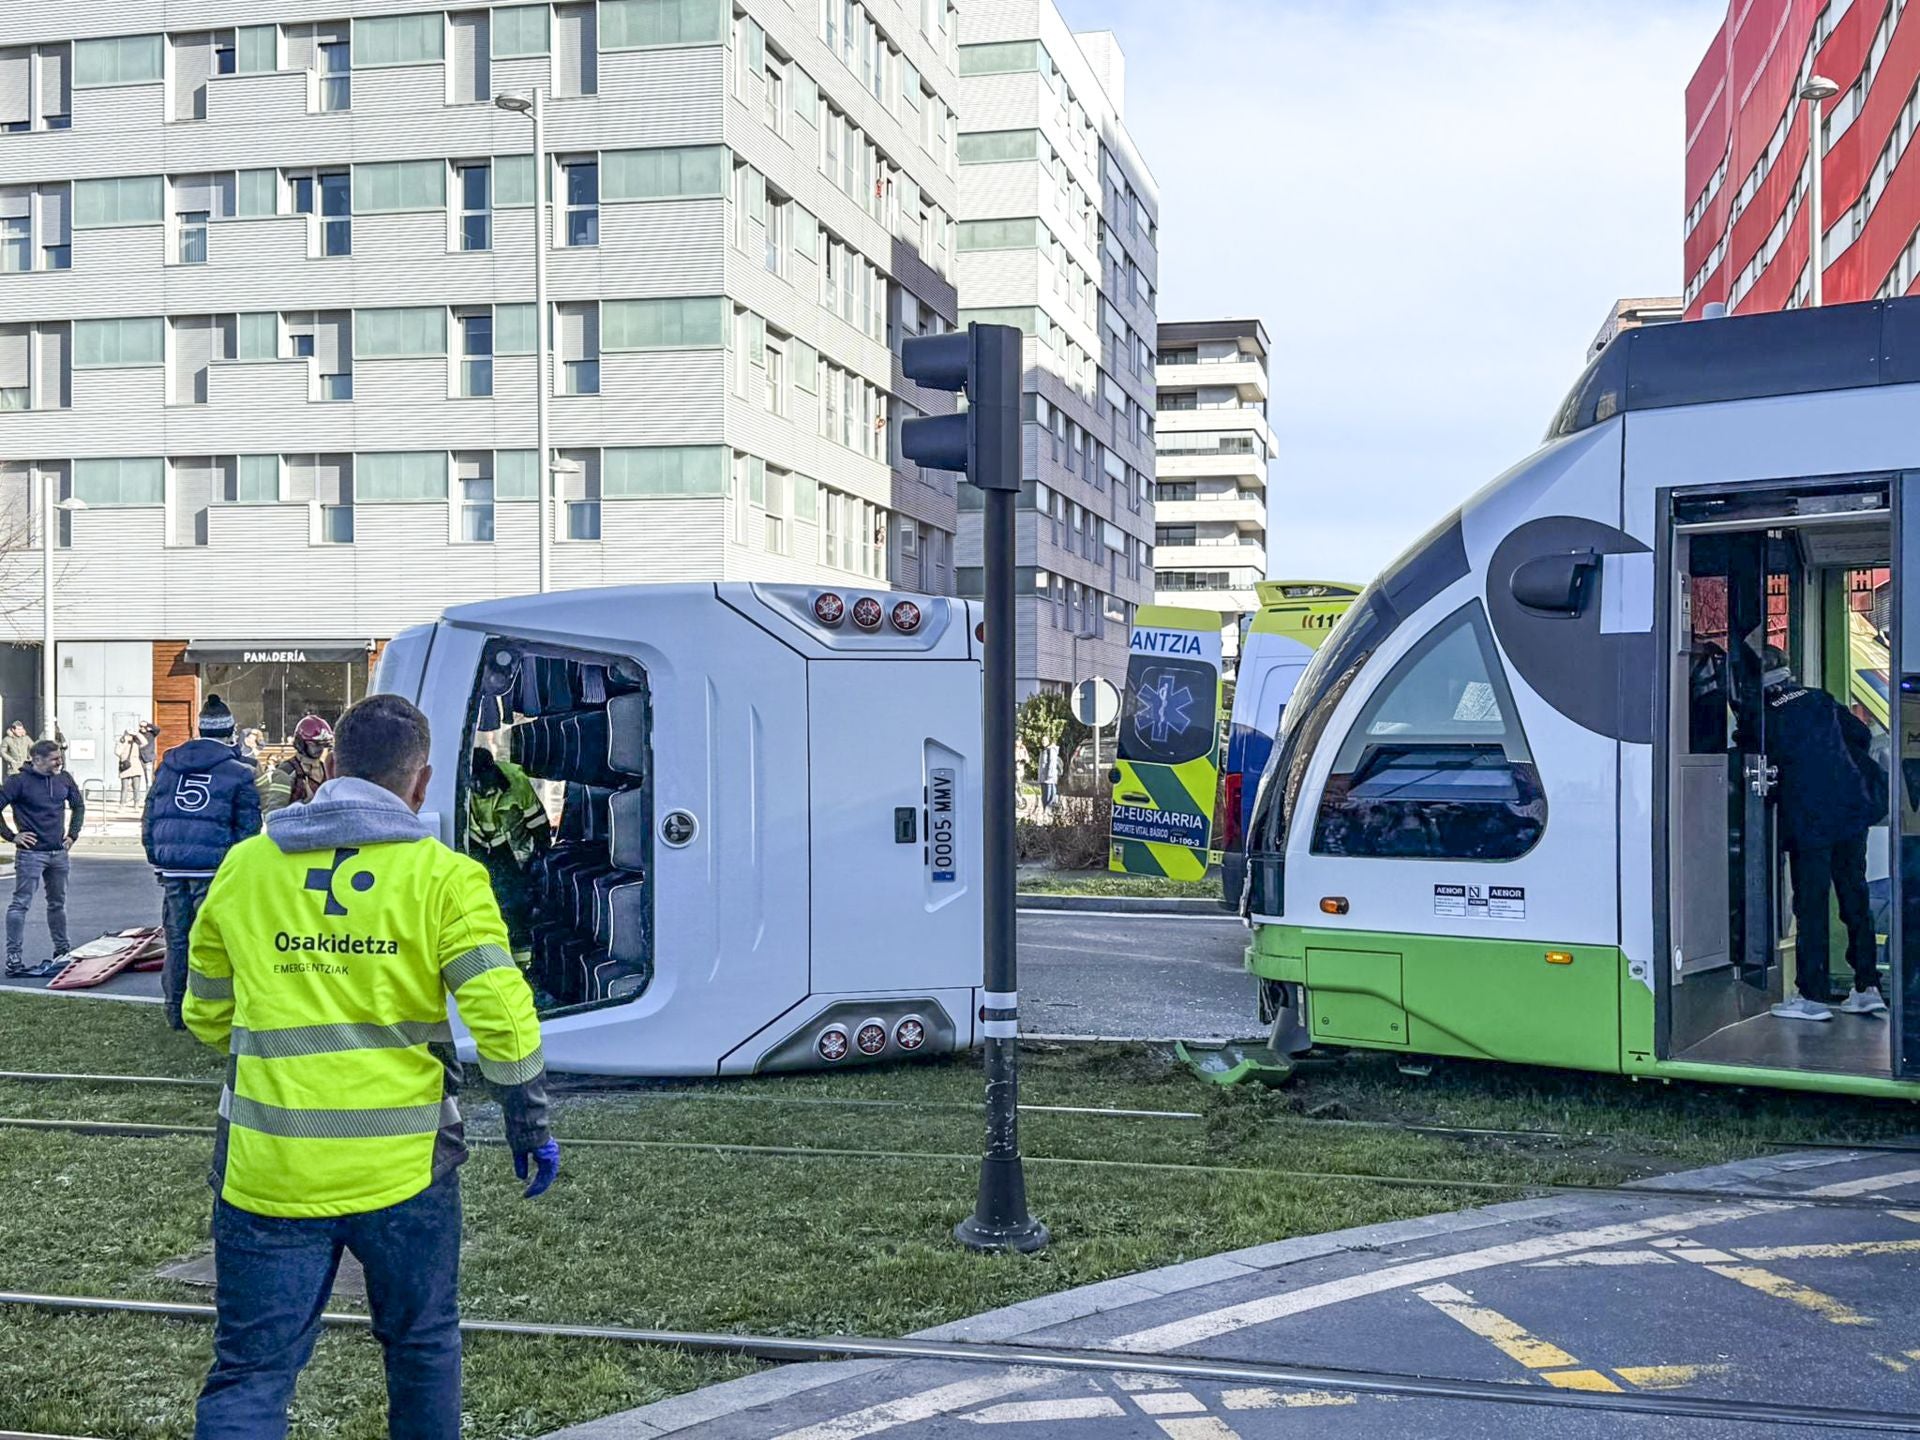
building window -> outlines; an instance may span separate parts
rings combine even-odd
[[[320,388],[320,399],[327,401],[347,401],[353,399],[353,376],[350,372],[323,374],[319,376]]]
[[[767,343],[764,356],[764,401],[766,410],[773,415],[784,415],[786,410],[785,398],[786,380],[785,352],[783,345],[779,340],[770,338]]]
[[[491,167],[488,163],[459,167],[460,210],[458,220],[459,248],[463,251],[483,251],[491,248]]]
[[[322,112],[336,112],[349,110],[351,103],[351,50],[349,41],[337,40],[317,44],[317,109]]]
[[[490,311],[461,315],[460,394],[469,398],[487,397],[493,395],[493,318]]]
[[[473,477],[463,477],[460,482],[460,540],[469,543],[491,543],[495,537],[494,483],[490,474]]]
[[[293,213],[318,217],[319,254],[323,256],[346,256],[351,254],[351,180],[349,171],[297,174],[289,177]]]
[[[206,211],[181,212],[179,219],[179,251],[181,264],[205,264],[207,259],[207,229],[210,216]]]
[[[320,539],[323,544],[351,544],[354,539],[354,510],[351,504],[321,505],[320,510]]]
[[[599,169],[597,159],[564,162],[564,244],[570,247],[589,247],[598,245],[599,205]]]
[[[24,214],[15,216],[0,216],[0,272],[14,273],[28,271],[31,267],[31,222],[29,216]]]
[[[560,506],[565,539],[575,541],[598,541],[601,537],[601,455],[597,450],[562,451],[561,459],[571,464],[553,476],[556,498]]]
[[[562,303],[554,307],[555,346],[560,365],[561,394],[569,395],[595,395],[600,391],[600,337],[599,310],[596,301]]]

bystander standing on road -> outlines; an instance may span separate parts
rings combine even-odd
[[[119,801],[124,808],[138,805],[147,788],[141,757],[142,736],[132,728],[122,733],[117,742],[115,755],[119,785]]]
[[[144,790],[151,791],[158,760],[158,740],[161,734],[161,728],[149,720],[141,724],[138,733],[140,743],[138,754]]]
[[[34,741],[22,721],[15,720],[7,727],[4,736],[0,736],[0,782],[24,770],[29,762]]]
[[[466,1156],[456,1097],[463,1079],[446,1013],[450,995],[501,1100],[506,1136],[529,1199],[545,1191],[559,1172],[559,1148],[548,1133],[544,1067],[532,994],[508,950],[508,936],[482,865],[443,846],[418,814],[431,778],[428,720],[403,698],[377,694],[350,708],[340,721],[331,777],[309,801],[273,812],[262,835],[236,845],[218,871],[192,933],[185,1022],[201,1040],[240,1059],[221,1109],[215,1166],[216,1357],[197,1404],[197,1440],[278,1440],[286,1434],[288,1401],[318,1336],[323,1311],[343,1250],[359,1258],[367,1277],[372,1329],[384,1347],[393,1440],[459,1440],[461,1365],[457,1286],[462,1222],[457,1168]]]
[[[1043,749],[1039,763],[1039,778],[1041,783],[1043,812],[1050,813],[1057,803],[1062,772],[1062,762],[1057,744],[1049,743]]]
[[[7,911],[5,973],[11,977],[51,976],[64,966],[70,949],[65,908],[71,846],[80,837],[86,804],[78,786],[64,768],[64,753],[57,741],[42,740],[32,745],[27,769],[0,784],[0,838],[16,845],[14,894]],[[33,896],[45,881],[47,920],[53,948],[52,958],[30,967],[24,957],[24,931]],[[7,810],[12,811],[12,826],[5,819]]]
[[[185,1028],[182,1016],[191,929],[214,876],[230,848],[261,830],[261,811],[253,768],[241,759],[233,744],[235,721],[230,709],[214,694],[204,702],[198,718],[199,738],[170,750],[161,764],[142,819],[142,840],[148,860],[155,868],[162,889],[166,955],[162,984],[167,1022],[175,1030]]]

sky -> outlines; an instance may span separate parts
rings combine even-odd
[[[1615,297],[1680,291],[1685,85],[1726,11],[1724,0],[1290,0],[1057,0],[1074,29],[1113,29],[1127,57],[1126,121],[1160,188],[1160,319],[1261,318],[1272,341],[1270,414],[1281,454],[1271,473],[1270,575],[1367,580],[1444,513],[1535,448]]]

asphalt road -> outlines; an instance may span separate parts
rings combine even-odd
[[[1027,1032],[1204,1039],[1247,1037],[1258,1033],[1253,982],[1243,969],[1245,930],[1233,917],[1124,915],[1110,913],[1034,911],[1020,914],[1022,1025]],[[151,872],[137,852],[90,849],[84,844],[75,854],[68,901],[70,939],[77,945],[113,930],[160,923],[160,895]],[[125,973],[93,993],[158,997],[159,975]],[[44,920],[44,896],[36,896],[26,935],[27,958],[44,959],[51,951]],[[44,981],[12,981],[5,984],[38,988]],[[0,879],[0,895],[10,892],[10,883]]]

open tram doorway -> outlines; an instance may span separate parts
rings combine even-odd
[[[1897,481],[1882,479],[1671,494],[1667,509],[1674,590],[1668,613],[1669,655],[1666,782],[1667,946],[1670,962],[1662,978],[1662,1057],[1709,1064],[1886,1078],[1898,1073],[1895,1044],[1903,966],[1896,947],[1898,902],[1891,807],[1880,787],[1881,819],[1866,831],[1867,928],[1880,991],[1896,1014],[1844,1014],[1837,1003],[1853,986],[1848,930],[1830,888],[1823,904],[1797,905],[1783,822],[1777,734],[1770,755],[1769,701],[1793,686],[1824,691],[1865,727],[1864,752],[1884,777],[1894,774]],[[1797,972],[1816,908],[1822,908],[1831,1020],[1779,1019],[1771,1008],[1797,995]],[[1782,657],[1792,678],[1780,686]],[[1842,722],[1858,743],[1861,729]]]

